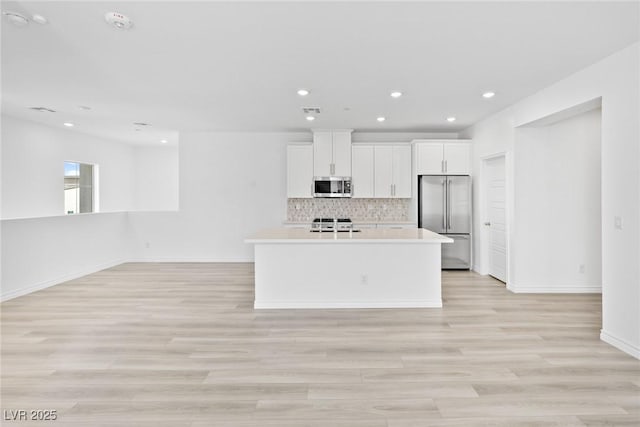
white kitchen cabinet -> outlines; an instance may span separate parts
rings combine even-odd
[[[374,146],[356,145],[352,146],[352,171],[351,175],[352,179],[352,197],[357,198],[374,198]]]
[[[352,164],[351,159],[352,152],[351,147],[351,130],[323,130],[321,131],[314,131],[313,140],[313,172],[315,176],[352,176],[351,168]]]
[[[416,146],[416,175],[469,175],[471,171],[471,148],[469,142],[415,142]]]
[[[411,147],[407,145],[401,145],[399,146],[375,146],[374,156],[375,164],[375,198],[411,198]]]
[[[443,146],[445,166],[445,173],[451,175],[469,175],[471,170],[470,163],[471,161],[470,144],[466,143],[452,143],[446,144],[446,142]]]
[[[312,198],[313,164],[313,148],[311,144],[305,145],[287,145],[287,198]]]

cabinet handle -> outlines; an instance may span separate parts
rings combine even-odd
[[[445,172],[448,172],[448,160],[445,160]]]
[[[441,172],[443,173],[445,172],[444,161],[445,160],[441,160]]]
[[[396,186],[397,185],[393,184],[393,196],[396,196]]]

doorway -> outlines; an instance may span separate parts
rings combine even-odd
[[[505,155],[502,154],[484,159],[485,187],[486,202],[483,226],[488,243],[488,261],[488,274],[504,283],[507,283],[507,241],[506,208],[506,186]]]

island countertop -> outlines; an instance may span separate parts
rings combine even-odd
[[[305,228],[289,228],[281,227],[262,230],[245,239],[245,243],[264,244],[284,243],[288,244],[327,243],[357,243],[361,244],[372,243],[403,243],[430,244],[453,243],[452,239],[428,230],[420,228],[394,229],[363,229],[351,232],[334,232],[330,231],[322,232],[313,232]]]

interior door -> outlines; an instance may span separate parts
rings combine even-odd
[[[486,205],[487,219],[484,225],[488,228],[489,240],[489,274],[499,280],[506,283],[507,277],[506,234],[506,215],[505,202],[506,198],[505,179],[505,160],[504,155],[500,157],[486,160],[485,164],[487,175],[487,207]]]
[[[447,200],[447,233],[464,234],[470,233],[471,227],[471,188],[469,176],[446,176],[448,189]]]
[[[419,227],[424,228],[437,233],[442,233],[446,232],[445,202],[446,188],[446,176],[420,176],[420,189],[419,200],[420,208]]]

